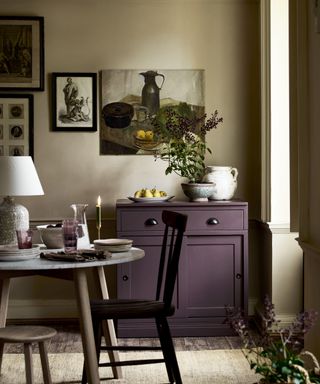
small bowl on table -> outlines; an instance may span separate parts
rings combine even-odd
[[[62,226],[56,225],[57,226],[52,225],[39,225],[37,226],[37,230],[39,231],[41,239],[44,245],[49,249],[59,249],[64,248],[63,235],[63,233]]]

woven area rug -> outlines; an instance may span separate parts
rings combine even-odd
[[[197,384],[207,383],[214,384],[251,384],[257,382],[257,376],[250,370],[249,365],[241,350],[205,350],[201,351],[178,351],[177,356],[179,363],[182,379],[184,384],[192,383]],[[153,365],[148,365],[123,368],[124,379],[112,380],[111,370],[104,368],[100,369],[101,383],[124,384],[163,384],[168,383],[168,380],[164,364],[155,364]],[[82,353],[58,353],[56,354],[49,354],[49,361],[53,383],[59,383],[72,384],[81,382],[83,358]],[[2,372],[0,378],[0,383],[5,384],[20,384],[25,383],[25,377],[24,358],[22,354],[5,354],[3,360]],[[36,383],[43,383],[39,354],[35,353],[33,355]],[[152,353],[142,352],[127,352],[119,354],[121,359],[130,359],[136,356],[150,357]],[[151,357],[162,356],[157,352],[153,352]]]

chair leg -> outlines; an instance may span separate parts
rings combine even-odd
[[[160,319],[163,335],[163,337],[166,341],[167,354],[170,356],[170,361],[171,369],[172,369],[175,381],[176,384],[182,384],[182,381],[179,368],[178,362],[177,360],[173,342],[171,335],[170,329],[166,318],[162,318]]]
[[[170,361],[171,361],[170,356],[170,351],[168,351],[168,347],[166,337],[163,331],[163,327],[162,323],[160,319],[156,319],[156,322],[158,333],[159,338],[165,362],[167,373],[169,380],[170,383],[174,383],[174,377]]]
[[[26,383],[29,384],[34,384],[34,378],[32,360],[32,347],[31,343],[25,343],[24,346],[25,363],[26,375]]]
[[[51,376],[50,374],[49,363],[48,359],[47,350],[46,346],[44,342],[39,342],[39,350],[40,354],[41,362],[42,367],[44,384],[52,384]]]
[[[1,375],[2,363],[3,359],[4,347],[5,344],[4,343],[0,343],[0,373]]]

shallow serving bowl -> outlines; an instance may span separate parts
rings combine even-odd
[[[49,249],[56,249],[63,248],[63,246],[64,248],[62,227],[51,227],[47,228],[47,225],[38,225],[37,228],[40,234],[42,241],[46,246]]]
[[[133,240],[125,239],[102,239],[100,240],[94,240],[94,248],[98,250],[102,250],[112,252],[124,252],[130,250],[132,246]]]

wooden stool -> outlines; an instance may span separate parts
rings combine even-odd
[[[26,384],[34,384],[34,377],[32,361],[32,343],[38,343],[43,374],[44,384],[52,384],[49,367],[47,352],[44,341],[52,338],[57,333],[55,329],[41,326],[8,326],[4,328],[0,328],[0,373],[1,369],[4,347],[5,343],[24,343],[24,349],[26,373]]]

